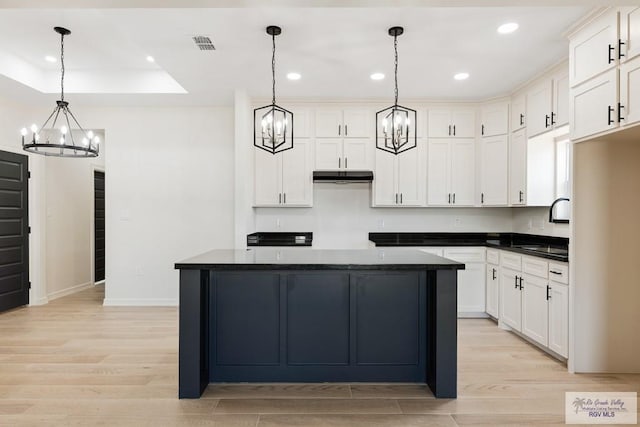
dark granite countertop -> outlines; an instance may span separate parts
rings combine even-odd
[[[400,233],[369,233],[369,240],[375,243],[377,247],[385,247],[454,246],[483,246],[564,262],[568,262],[568,251],[569,239],[567,238],[516,233],[411,233],[402,232]]]
[[[294,248],[278,248],[259,247],[246,250],[213,250],[174,264],[176,269],[247,270],[325,270],[336,269],[359,270],[421,270],[464,269],[464,264],[409,248],[398,248],[391,250],[378,249],[348,250],[302,250]]]

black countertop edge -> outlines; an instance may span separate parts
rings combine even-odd
[[[465,264],[395,264],[366,264],[362,265],[358,264],[262,264],[189,264],[175,263],[175,269],[184,270],[219,270],[223,271],[236,270],[266,270],[271,271],[312,270],[378,270],[397,271],[401,270],[405,271],[409,270],[413,271],[446,270],[461,270],[465,269]]]
[[[369,240],[375,243],[377,247],[392,247],[441,246],[445,247],[476,246],[483,246],[564,262],[569,262],[568,255],[556,254],[516,247],[512,245],[541,245],[568,250],[569,238],[508,232],[504,233],[443,233],[439,232],[431,233],[427,232],[421,233],[404,232],[396,233],[379,233],[369,233]]]

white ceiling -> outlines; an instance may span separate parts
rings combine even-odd
[[[29,103],[55,99],[59,90],[59,63],[51,64],[44,60],[45,55],[59,56],[59,36],[53,32],[52,26],[66,26],[74,32],[65,40],[66,91],[74,104],[109,105],[227,105],[232,103],[234,89],[243,88],[255,97],[270,97],[271,39],[263,31],[267,25],[274,24],[283,27],[283,34],[277,38],[277,90],[280,97],[372,99],[392,98],[393,92],[393,45],[386,28],[395,25],[405,26],[405,34],[399,38],[400,73],[400,99],[481,99],[508,93],[518,85],[567,56],[568,43],[562,32],[591,10],[587,5],[574,5],[570,7],[402,7],[246,8],[96,9],[0,9],[0,91],[6,96]],[[198,51],[191,39],[192,35],[209,35],[218,49],[213,52]],[[521,28],[512,35],[500,35],[495,31],[499,24],[516,21]],[[461,70],[472,74],[468,81],[454,81],[452,76]],[[375,71],[386,73],[387,79],[377,82],[370,80],[369,75]],[[291,82],[284,77],[291,70],[302,74],[302,80]],[[156,63],[146,62],[146,55],[153,55]]]

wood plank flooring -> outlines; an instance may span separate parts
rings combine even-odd
[[[570,375],[562,364],[511,334],[500,330],[489,320],[464,319],[459,322],[459,398],[455,400],[435,400],[426,386],[413,384],[241,384],[209,386],[201,400],[177,400],[177,308],[102,307],[103,289],[99,286],[52,302],[44,306],[23,308],[0,314],[0,426],[246,426],[376,426],[429,426],[564,425],[564,391],[640,391],[640,375]]]

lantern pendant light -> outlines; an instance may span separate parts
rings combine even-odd
[[[403,34],[404,30],[402,27],[393,27],[388,30],[388,34],[393,37],[395,57],[394,64],[395,101],[393,105],[376,113],[376,146],[378,149],[392,153],[396,155],[411,149],[417,147],[416,118],[416,110],[405,107],[398,104],[398,60],[397,37]]]
[[[293,113],[281,107],[276,104],[275,79],[275,36],[281,34],[281,28],[276,26],[267,26],[266,33],[272,37],[272,103],[266,106],[254,109],[254,146],[273,154],[279,153],[293,148]]]
[[[23,150],[30,152],[49,156],[66,157],[96,157],[99,153],[99,137],[91,131],[85,131],[76,119],[69,107],[69,103],[64,99],[64,79],[65,75],[64,54],[64,37],[72,33],[69,29],[55,26],[54,31],[61,35],[61,96],[52,112],[40,129],[34,124],[30,127],[31,136],[26,140],[29,131],[25,128],[21,130]]]

